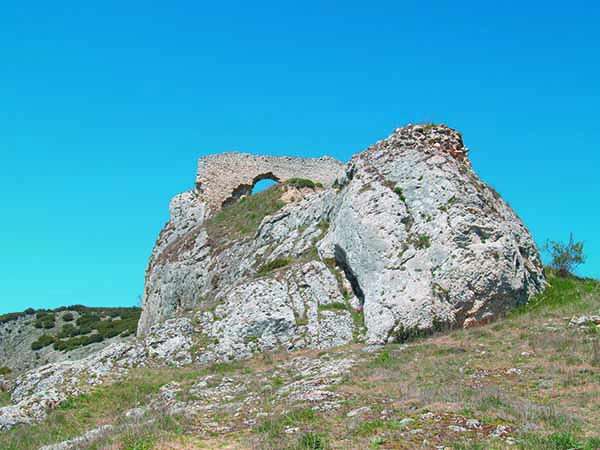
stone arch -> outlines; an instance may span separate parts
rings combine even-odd
[[[268,179],[279,183],[280,179],[271,172],[258,175],[253,179],[251,184],[245,184],[243,183],[233,189],[230,196],[225,199],[220,207],[226,207],[237,202],[241,197],[246,195],[250,195],[256,184],[260,181]]]
[[[342,163],[330,157],[313,158],[279,157],[260,156],[249,154],[232,152],[207,156],[199,159],[196,183],[196,192],[209,208],[209,215],[213,214],[225,206],[232,204],[242,196],[250,193],[257,182],[264,179],[271,179],[277,182],[284,182],[291,178],[307,178],[329,187],[344,175],[344,167]]]

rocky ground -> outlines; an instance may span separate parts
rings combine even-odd
[[[132,367],[120,380],[67,400],[38,425],[20,426],[0,435],[0,448],[57,450],[86,448],[105,449],[393,449],[425,448],[432,449],[589,449],[600,448],[600,330],[594,319],[600,312],[600,283],[590,280],[564,279],[551,276],[548,291],[498,322],[481,327],[438,333],[431,337],[380,346],[356,344],[331,349],[261,354],[242,362],[218,363],[208,367],[184,361],[181,368]]]

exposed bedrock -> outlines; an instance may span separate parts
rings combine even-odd
[[[491,320],[543,289],[544,279],[538,252],[529,232],[509,206],[473,172],[460,133],[445,126],[409,126],[396,130],[391,136],[353,157],[345,167],[330,158],[309,159],[261,157],[232,153],[204,158],[200,161],[196,190],[176,196],[171,205],[171,219],[160,234],[147,270],[143,313],[138,335],[144,335],[151,326],[174,316],[195,315],[204,330],[203,352],[211,358],[230,359],[273,348],[323,347],[361,339],[379,343],[405,339],[413,334],[449,327],[466,327]],[[249,193],[254,183],[265,176],[282,182],[291,178],[309,178],[324,187],[296,189],[281,185],[286,205],[268,213],[254,231],[246,235],[210,236],[222,208],[239,208],[240,214],[255,214],[240,207],[239,198]]]

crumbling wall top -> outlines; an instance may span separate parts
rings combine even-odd
[[[260,180],[267,179],[283,182],[291,178],[306,178],[321,183],[325,186],[330,186],[344,174],[344,164],[330,157],[310,158],[262,156],[244,153],[230,152],[201,157],[198,162],[198,171],[196,181],[196,190],[208,205],[213,213],[242,196],[250,193],[254,185]]]

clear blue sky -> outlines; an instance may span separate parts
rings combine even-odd
[[[168,217],[169,197],[193,186],[197,158],[205,153],[229,150],[310,156],[329,154],[343,160],[407,122],[443,122],[462,131],[476,170],[511,203],[539,241],[567,238],[570,231],[586,243],[589,260],[579,273],[600,277],[600,240],[597,236],[600,153],[599,111],[600,97],[600,8],[597,2],[506,2],[494,5],[479,1],[299,2],[153,2],[145,1],[59,2],[4,0],[0,14],[0,188],[2,195],[0,230],[0,312],[77,303],[92,305],[132,305],[142,291],[145,265],[159,230]]]

